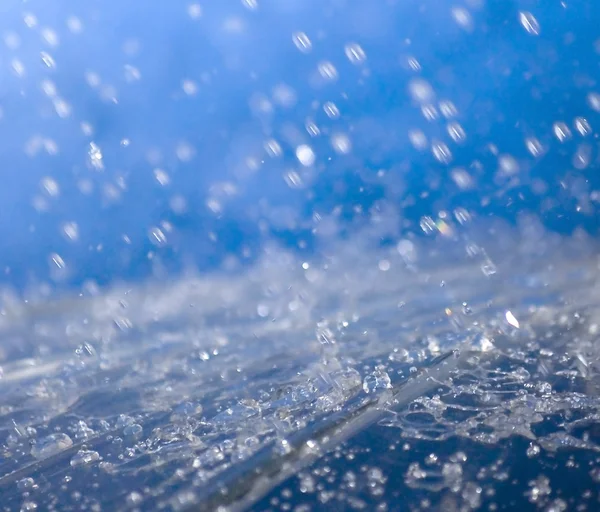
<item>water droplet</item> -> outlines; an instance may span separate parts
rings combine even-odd
[[[329,61],[323,61],[318,64],[318,69],[319,73],[325,80],[330,81],[334,81],[338,79],[338,74],[337,70],[333,64]]]
[[[309,53],[312,49],[312,43],[307,35],[303,32],[296,32],[292,35],[292,39],[296,47],[303,53]]]
[[[74,455],[69,464],[73,467],[88,465],[99,460],[100,456],[98,452],[90,450],[79,450],[76,455]]]
[[[311,147],[305,144],[301,144],[303,145],[298,146],[296,150],[296,156],[300,163],[304,166],[308,167],[313,165],[315,161],[316,157]]]
[[[391,389],[392,387],[391,380],[388,374],[383,367],[377,367],[371,374],[366,376],[363,381],[363,389],[365,393],[371,393],[375,392],[380,389]]]
[[[430,103],[434,99],[435,95],[433,89],[429,83],[423,79],[417,78],[412,80],[409,84],[409,91],[411,96],[415,102],[422,103]]]
[[[366,55],[364,51],[360,45],[356,43],[350,43],[345,46],[345,53],[350,62],[355,65],[359,65],[363,63],[366,59]]]
[[[31,451],[32,456],[37,459],[44,459],[56,454],[72,446],[73,442],[69,436],[63,433],[56,433],[40,439],[32,446]]]
[[[544,151],[543,145],[541,143],[536,137],[530,137],[525,140],[525,144],[527,149],[531,155],[535,157],[539,157],[543,155]]]
[[[572,137],[571,132],[567,125],[563,122],[557,122],[553,124],[553,132],[555,136],[561,143],[564,142]]]
[[[453,7],[451,13],[452,11],[452,16],[455,21],[459,26],[465,30],[469,31],[473,29],[473,21],[472,17],[470,13],[467,9],[460,7]]]
[[[451,170],[451,176],[453,180],[460,189],[464,190],[468,190],[474,186],[474,182],[472,178],[465,169],[461,168]]]
[[[167,243],[167,239],[165,234],[160,228],[156,227],[152,227],[148,232],[148,236],[153,245],[160,247],[164,247]]]
[[[336,104],[332,102],[327,102],[323,105],[323,109],[327,116],[331,119],[336,119],[340,116],[340,112]]]
[[[335,134],[331,136],[331,144],[333,148],[337,153],[342,154],[347,154],[351,151],[352,147],[351,141],[347,135],[342,133]]]
[[[434,156],[440,163],[447,164],[452,161],[452,154],[448,146],[444,143],[440,141],[434,141],[432,144],[432,152]]]
[[[525,11],[519,11],[519,21],[526,31],[528,33],[532,35],[540,35],[540,26],[537,20],[532,13]]]
[[[591,108],[597,112],[600,112],[600,94],[595,92],[592,92],[588,94],[587,99],[588,104]]]
[[[103,160],[103,156],[101,151],[99,147],[94,142],[90,142],[88,150],[88,161],[92,168],[99,171],[104,169]]]
[[[574,122],[574,124],[575,128],[580,135],[585,137],[591,133],[591,127],[589,123],[585,118],[581,117],[577,117]]]
[[[448,123],[447,128],[447,132],[453,141],[457,143],[461,143],[465,141],[466,137],[466,134],[463,127],[456,121]]]

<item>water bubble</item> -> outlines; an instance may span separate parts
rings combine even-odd
[[[301,144],[303,145],[298,146],[296,150],[296,156],[300,163],[304,166],[309,167],[313,165],[316,159],[316,157],[311,147],[305,144]]]
[[[309,53],[312,49],[312,43],[307,35],[303,32],[296,32],[292,35],[292,39],[296,47],[303,53]]]
[[[55,433],[57,434],[52,434],[44,438],[38,439],[31,449],[31,455],[37,459],[44,459],[54,455],[72,446],[73,442],[69,436],[63,433]]]
[[[74,455],[69,464],[73,467],[88,465],[99,460],[100,456],[98,452],[90,450],[79,450],[76,455]]]
[[[532,13],[525,11],[519,11],[519,20],[521,24],[528,34],[535,35],[540,35],[540,26],[537,20]]]
[[[355,65],[359,65],[363,63],[366,59],[366,55],[364,51],[360,45],[356,43],[350,43],[345,46],[345,53],[350,62]]]

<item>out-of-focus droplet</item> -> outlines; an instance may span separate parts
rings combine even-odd
[[[414,148],[422,151],[426,149],[428,144],[427,138],[425,134],[420,130],[410,130],[408,134],[409,139]]]
[[[92,168],[96,170],[104,170],[103,157],[101,150],[94,142],[90,142],[88,149],[88,160]]]
[[[510,312],[509,310],[505,312],[505,317],[507,322],[512,326],[518,329],[520,326],[519,322],[511,311]]]
[[[296,156],[300,163],[304,166],[311,166],[314,164],[316,157],[311,147],[305,144],[302,144],[296,148]]]
[[[600,94],[595,92],[592,92],[588,94],[587,98],[587,102],[590,107],[597,112],[600,112]]]
[[[265,150],[269,156],[273,158],[281,156],[283,152],[281,146],[277,140],[273,139],[270,139],[265,142],[264,146]]]
[[[531,12],[523,11],[519,11],[519,20],[521,24],[528,34],[535,35],[540,35],[540,26],[537,20]]]
[[[590,125],[586,118],[581,117],[577,117],[574,122],[574,125],[576,130],[580,135],[585,137],[586,136],[590,134],[592,130]]]
[[[356,43],[350,43],[345,46],[345,52],[346,56],[353,65],[359,65],[363,64],[366,59],[366,54],[360,45]]]
[[[511,176],[515,174],[519,171],[519,165],[516,159],[510,155],[501,155],[499,158],[499,172],[504,176]]]
[[[256,0],[242,0],[242,5],[248,9],[251,10],[257,10],[258,8],[258,1]]]
[[[319,128],[313,121],[309,120],[306,123],[305,127],[307,132],[309,133],[311,137],[317,137],[321,133]]]
[[[336,104],[332,102],[327,102],[323,105],[323,109],[327,116],[332,119],[336,119],[340,116],[340,112]]]
[[[525,141],[525,145],[530,154],[535,157],[539,157],[543,155],[544,151],[543,145],[541,143],[537,138],[533,137],[528,137]]]
[[[439,107],[440,111],[445,118],[448,119],[455,117],[458,113],[458,110],[452,101],[447,100],[443,100],[439,102]]]
[[[303,53],[309,53],[312,49],[312,43],[307,35],[303,32],[296,32],[292,35],[292,39],[296,47]]]
[[[41,187],[48,196],[52,197],[56,197],[60,194],[60,189],[58,183],[53,178],[49,177],[44,177],[41,182]]]
[[[454,121],[447,124],[447,132],[453,141],[457,143],[461,143],[466,140],[466,134],[464,129],[458,122]]]
[[[436,160],[437,160],[441,163],[446,164],[450,163],[452,160],[452,154],[448,146],[444,142],[438,141],[433,141],[432,146],[432,152]]]
[[[337,153],[342,154],[347,154],[351,151],[352,147],[351,141],[347,135],[342,133],[338,133],[331,136],[331,144],[333,148]]]
[[[333,81],[337,80],[338,76],[337,70],[333,64],[329,61],[323,61],[318,64],[318,70],[321,77],[328,81]]]
[[[425,216],[421,218],[420,222],[420,226],[422,230],[425,234],[430,235],[434,234],[437,230],[437,227],[435,221],[429,216]]]
[[[197,19],[201,17],[202,15],[202,9],[201,5],[197,3],[194,3],[189,5],[187,10],[189,17],[193,19]]]
[[[68,240],[72,241],[76,241],[79,236],[79,228],[77,223],[72,221],[73,222],[67,222],[63,224],[61,229],[63,234]]]
[[[470,12],[466,9],[462,7],[454,7],[451,12],[454,20],[461,28],[467,31],[471,31],[473,28],[473,19]]]
[[[412,79],[409,85],[409,92],[412,98],[415,102],[422,103],[429,103],[434,100],[435,94],[431,85],[425,80],[420,78]]]
[[[572,137],[571,132],[567,125],[563,122],[557,122],[553,124],[553,132],[555,136],[560,142],[564,142]]]
[[[154,169],[154,175],[157,182],[162,186],[167,186],[170,182],[170,178],[168,174],[163,169],[157,168],[158,169]]]
[[[591,145],[583,143],[579,145],[574,155],[573,156],[572,163],[575,168],[579,170],[582,170],[588,167],[591,163],[593,150]]]
[[[451,171],[451,176],[453,180],[460,189],[465,190],[471,189],[474,185],[473,179],[465,169],[461,168],[456,168]]]
[[[164,247],[167,243],[167,237],[161,229],[157,227],[152,227],[148,233],[148,237],[152,244],[158,247]]]
[[[40,57],[43,63],[49,68],[53,68],[56,66],[55,62],[53,58],[49,53],[43,51],[40,53]]]

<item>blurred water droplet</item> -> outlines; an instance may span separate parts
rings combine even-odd
[[[345,46],[345,53],[350,62],[355,65],[359,65],[363,63],[366,59],[366,55],[364,51],[360,45],[356,43],[350,43]]]
[[[521,11],[519,14],[519,21],[526,31],[528,33],[532,35],[540,35],[540,26],[537,20],[531,12]]]
[[[555,136],[560,142],[564,142],[572,137],[571,132],[567,125],[563,122],[557,122],[553,124],[553,132]]]
[[[31,455],[37,459],[44,459],[56,454],[72,446],[73,442],[69,436],[63,433],[56,433],[37,440],[37,442],[31,447]]]
[[[303,53],[309,53],[312,49],[312,43],[307,35],[303,32],[296,32],[292,35],[292,39],[296,47]]]
[[[574,124],[575,128],[580,135],[585,137],[591,133],[591,127],[589,123],[585,118],[581,117],[577,117],[574,122]]]
[[[318,70],[321,77],[328,81],[333,81],[337,80],[338,76],[337,70],[333,64],[329,61],[323,61],[318,64]]]
[[[70,462],[71,467],[75,467],[89,465],[99,460],[100,456],[98,452],[90,450],[79,450],[76,455],[74,455]]]
[[[90,142],[88,149],[88,160],[92,168],[99,171],[104,169],[103,158],[102,152],[96,143]]]
[[[303,145],[298,146],[296,150],[296,156],[300,163],[304,166],[308,167],[313,165],[315,161],[316,157],[311,147],[305,144],[301,144]]]
[[[167,237],[161,229],[157,227],[152,227],[149,231],[148,236],[152,244],[158,247],[164,247],[167,243]]]
[[[410,81],[409,86],[409,91],[412,98],[415,102],[422,103],[430,103],[435,98],[435,94],[431,85],[425,80],[420,78],[417,78]]]
[[[347,135],[342,133],[335,134],[331,136],[331,144],[333,148],[337,153],[342,154],[347,154],[351,151],[352,147],[351,141]]]

